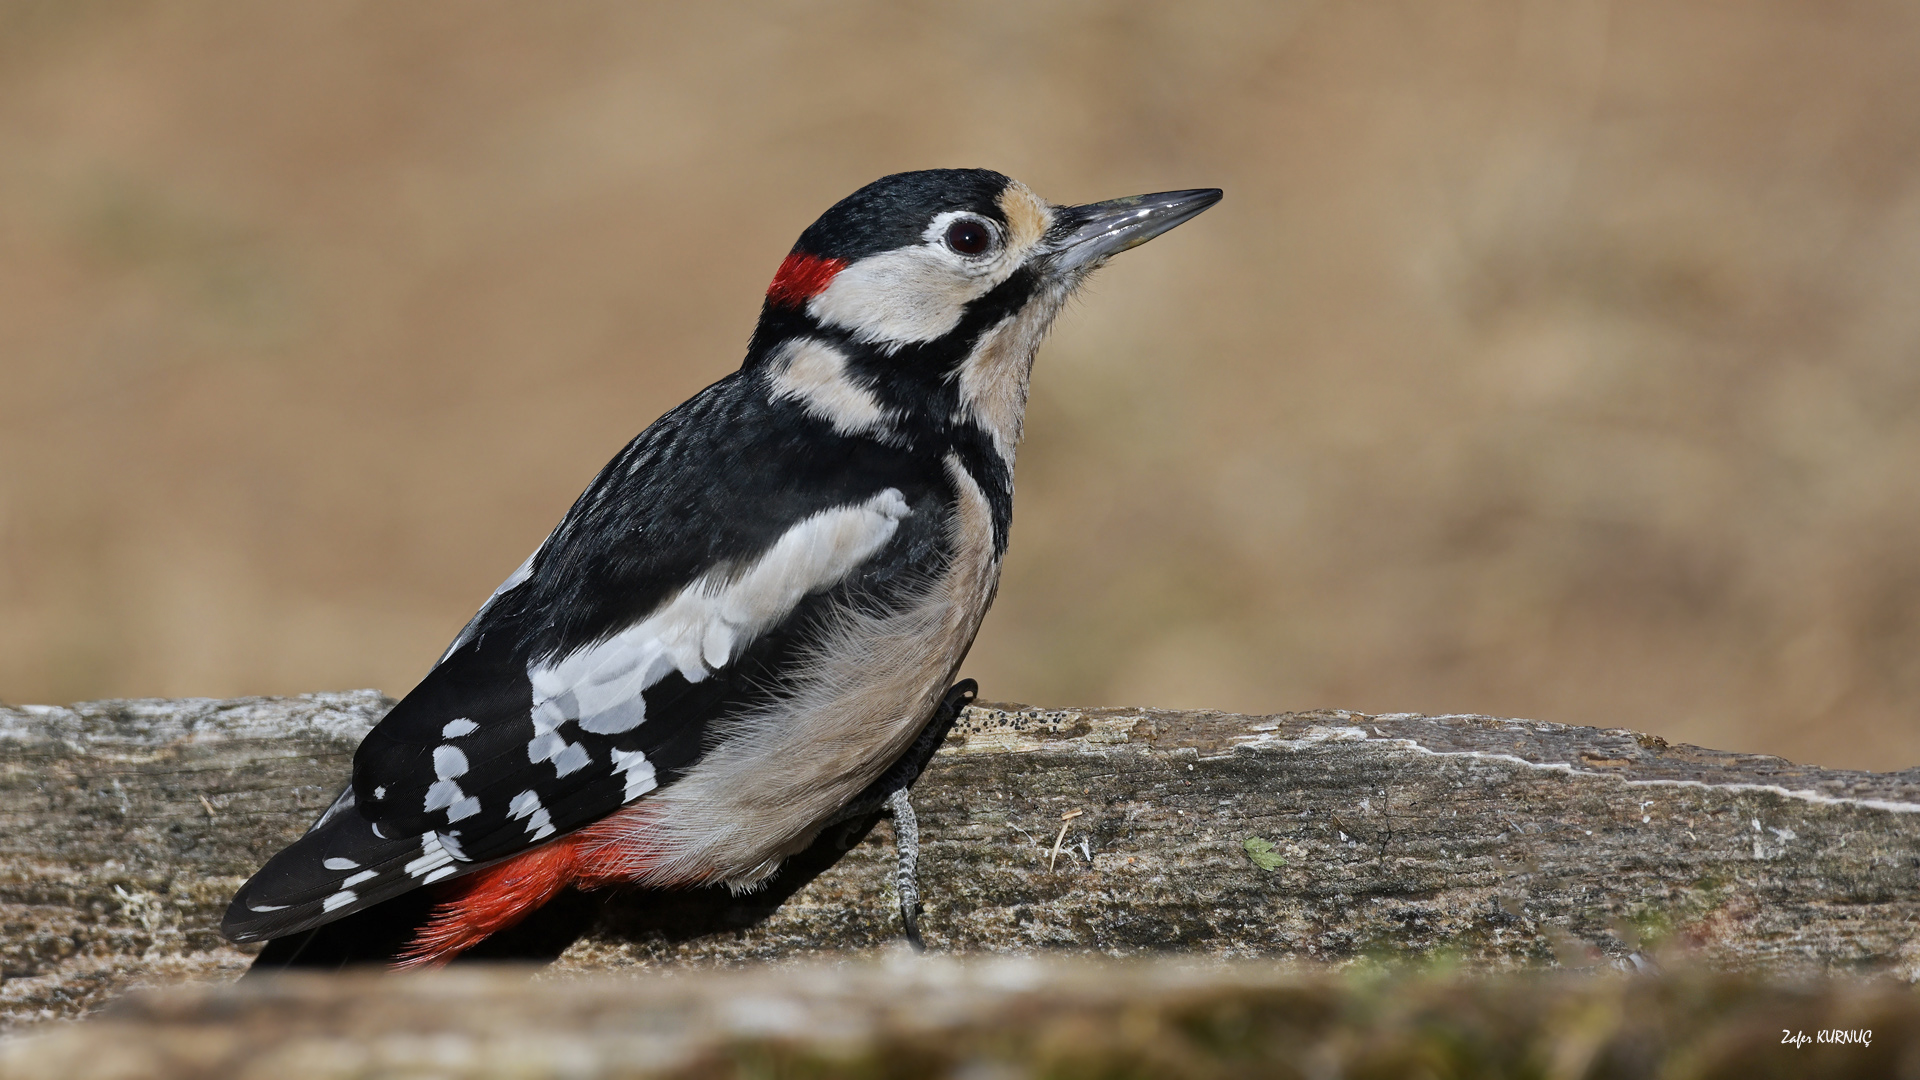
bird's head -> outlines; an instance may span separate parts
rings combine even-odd
[[[873,182],[833,206],[801,234],[768,289],[747,365],[764,369],[774,395],[790,397],[843,432],[900,437],[902,421],[973,421],[987,429],[1008,459],[1018,432],[1032,357],[1056,313],[1087,274],[1113,256],[1185,222],[1221,199],[1218,188],[1175,191],[1074,206],[1053,205],[1016,180],[987,169],[945,169],[895,174]]]

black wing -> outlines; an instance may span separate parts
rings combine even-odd
[[[854,595],[866,601],[905,595],[945,549],[939,518],[951,495],[938,461],[864,439],[834,437],[828,427],[767,399],[748,373],[736,373],[660,419],[604,468],[532,559],[492,597],[427,677],[371,732],[356,754],[351,792],[309,835],[270,861],[236,898],[224,927],[237,941],[279,936],[340,917],[440,877],[464,873],[589,823],[678,778],[698,760],[716,726],[773,693],[824,611]]]

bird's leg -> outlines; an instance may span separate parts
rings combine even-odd
[[[918,737],[896,763],[828,822],[828,827],[845,822],[858,822],[885,808],[894,819],[897,856],[896,883],[906,937],[916,951],[924,951],[925,946],[919,930],[920,894],[917,877],[919,835],[917,819],[908,793],[948,735],[964,707],[977,697],[977,683],[967,678],[950,688]]]
[[[893,818],[896,841],[897,863],[895,882],[905,936],[915,952],[925,952],[925,944],[920,932],[919,919],[921,908],[917,871],[919,836],[917,817],[911,803],[908,789],[903,787],[891,793],[888,804]]]

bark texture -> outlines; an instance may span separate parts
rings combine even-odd
[[[1640,733],[1478,717],[1307,713],[1260,717],[1153,710],[1060,710],[972,707],[917,788],[928,945],[938,953],[1167,953],[1219,959],[1286,958],[1335,964],[1439,957],[1477,972],[1543,965],[1639,967],[1686,957],[1705,966],[1780,974],[1887,973],[1912,981],[1920,970],[1920,773],[1835,772],[1667,743]],[[215,929],[229,895],[256,866],[303,830],[343,782],[354,745],[392,702],[373,692],[274,699],[97,702],[69,707],[0,708],[0,1025],[79,1015],[133,985],[233,977],[254,951],[225,944]],[[889,826],[883,821],[845,854],[829,836],[765,894],[593,894],[557,907],[578,925],[553,940],[559,971],[727,965],[754,959],[839,958],[888,950],[898,939]]]
[[[268,1078],[568,1078],[968,1078],[1129,1078],[1482,1077],[1899,1078],[1920,1075],[1920,1002],[1906,986],[1846,981],[1792,985],[1696,972],[1679,977],[1579,977],[1543,972],[1493,979],[1466,976],[1366,978],[1309,975],[1273,965],[928,958],[903,957],[884,962],[759,967],[752,971],[552,980],[509,970],[471,968],[433,975],[302,977],[136,993],[86,1024],[57,1026],[0,1044],[0,1073],[12,1080],[212,1080]]]

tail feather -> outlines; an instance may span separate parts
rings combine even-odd
[[[306,834],[270,859],[237,893],[222,920],[222,932],[231,940],[242,943],[287,937],[342,919],[409,892],[468,872],[468,864],[458,861],[436,834],[387,837],[355,811],[353,789],[347,788]]]

